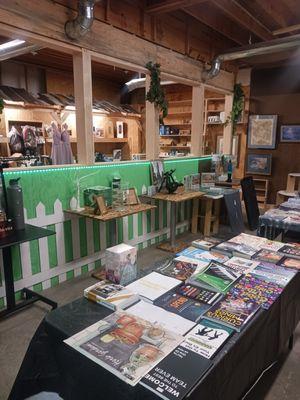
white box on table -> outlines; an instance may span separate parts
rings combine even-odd
[[[123,285],[125,285],[131,282],[137,278],[137,251],[135,247],[123,243],[106,249],[105,254],[105,262],[106,278],[112,282]]]

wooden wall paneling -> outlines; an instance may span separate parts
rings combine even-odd
[[[152,103],[146,100],[146,158],[151,160],[152,159],[157,159],[159,154],[159,113],[157,107]],[[146,94],[149,89],[150,85],[150,81],[151,79],[149,75],[146,75]]]
[[[224,154],[231,154],[232,146],[232,124],[230,121],[224,128],[223,134],[224,138],[223,150]],[[232,109],[233,99],[233,95],[225,95],[225,122],[230,115]]]
[[[185,18],[181,18],[175,17],[167,14],[156,17],[156,23],[155,27],[156,29],[156,33],[155,37],[157,42],[166,47],[174,50],[180,53],[185,54],[185,37],[184,33],[186,28],[185,22]],[[182,32],[179,36],[178,32]]]
[[[192,111],[191,142],[191,153],[196,156],[202,155],[203,143],[203,127],[204,105],[204,84],[198,86],[194,86],[192,92]]]
[[[77,151],[78,163],[85,164],[90,164],[94,163],[94,155],[93,126],[92,103],[92,82],[91,59],[90,53],[84,50],[83,49],[81,54],[77,54],[73,56],[74,86],[76,113],[76,123],[77,145],[78,153]]]

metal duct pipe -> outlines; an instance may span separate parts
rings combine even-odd
[[[125,83],[125,87],[128,93],[129,93],[139,88],[142,88],[146,86],[146,78],[138,78],[136,79],[132,79],[128,82]],[[174,84],[177,82],[171,81],[161,81],[161,85],[169,85]]]
[[[76,18],[72,20],[67,21],[65,25],[65,32],[67,37],[72,40],[76,40],[82,37],[91,29],[93,22],[94,18],[93,11],[95,3],[95,0],[78,0],[78,13]]]
[[[224,61],[236,60],[238,59],[247,58],[260,55],[270,54],[300,46],[300,34],[295,35],[287,38],[282,38],[273,40],[266,42],[256,44],[252,46],[245,46],[240,48],[236,50],[234,49],[229,52],[221,54],[214,58],[210,69],[203,71],[202,76],[203,80],[207,80],[217,76],[220,71],[221,62]]]
[[[25,45],[16,49],[6,49],[2,51],[0,51],[0,61],[4,61],[8,59],[26,54],[30,53],[34,53],[42,49],[43,47],[39,45],[35,45],[25,44]]]

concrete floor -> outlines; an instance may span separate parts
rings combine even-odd
[[[41,303],[36,304],[0,322],[0,400],[6,400],[8,396],[30,341],[35,331],[49,308]],[[269,371],[264,376],[251,392],[244,400],[300,400],[300,323],[295,333],[295,342],[293,350],[284,354],[279,362]],[[58,302],[60,306],[81,297],[84,289],[96,281],[88,275],[85,275],[63,283],[56,287],[43,291],[44,295]],[[168,253],[159,250],[153,247],[139,251],[138,262],[140,269],[145,269],[150,265],[168,256]],[[193,235],[184,235],[184,240],[189,241],[193,240]]]

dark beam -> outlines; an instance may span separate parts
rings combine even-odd
[[[194,17],[194,18],[208,26],[212,29],[218,32],[227,38],[240,45],[248,44],[249,34],[243,30],[238,26],[232,23],[233,22],[220,13],[216,13],[212,7],[208,5],[203,6],[184,8],[184,11],[188,14]]]
[[[216,7],[220,9],[234,21],[239,25],[244,27],[250,32],[254,34],[260,38],[265,41],[273,39],[272,33],[261,23],[252,15],[235,1],[233,0],[212,0],[212,2]]]
[[[164,0],[157,3],[146,7],[145,11],[150,14],[158,14],[165,13],[181,9],[184,7],[188,7],[193,5],[202,3],[208,0]]]

